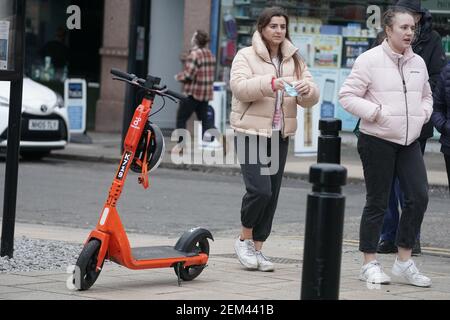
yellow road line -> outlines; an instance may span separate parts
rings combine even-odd
[[[450,256],[450,249],[443,248],[429,247],[421,247],[422,253],[426,253],[437,254],[446,256]],[[344,244],[352,246],[356,246],[359,245],[359,241],[357,240],[348,240],[344,239],[343,241],[343,245]]]

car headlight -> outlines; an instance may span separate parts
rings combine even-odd
[[[56,93],[57,98],[56,107],[60,108],[64,108],[65,107],[64,100],[60,94]]]

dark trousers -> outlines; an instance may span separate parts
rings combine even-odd
[[[444,157],[446,165],[446,169],[448,178],[449,186],[449,192],[450,190],[450,154],[444,154]]]
[[[246,189],[246,192],[242,199],[241,216],[241,222],[244,227],[253,229],[253,240],[264,242],[269,236],[272,228],[272,224],[277,205],[280,190],[288,151],[289,142],[289,138],[276,137],[279,141],[278,151],[271,148],[272,138],[256,137],[256,141],[242,134],[236,133],[235,144]],[[270,167],[275,160],[268,163],[265,161],[261,161],[260,152],[261,147],[271,157],[277,157],[278,166],[278,170],[269,175],[264,170]],[[256,161],[252,161],[252,155],[257,151]],[[245,143],[240,146],[238,139],[245,139]],[[252,142],[256,142],[256,146]]]
[[[384,217],[382,231],[380,238],[380,240],[386,240],[394,242],[396,237],[400,216],[399,208],[403,208],[404,204],[403,197],[403,193],[400,187],[398,178],[394,175],[394,180],[391,189],[389,199],[389,205]],[[422,155],[424,155],[427,139],[418,140],[421,149]],[[420,238],[420,230],[417,236],[417,240],[421,239]]]
[[[186,129],[186,124],[191,115],[195,112],[197,117],[202,123],[202,137],[206,131],[212,127],[208,120],[207,112],[208,108],[208,101],[201,101],[194,99],[191,95],[186,99],[181,101],[177,112],[177,116],[176,123],[177,129]],[[182,137],[180,137],[180,142],[182,141]]]
[[[396,245],[403,248],[412,249],[415,243],[428,203],[428,184],[425,166],[419,142],[415,142],[408,146],[399,145],[379,138],[361,133],[358,142],[358,150],[363,165],[366,188],[367,192],[366,201],[361,220],[360,231],[360,241],[359,250],[365,253],[376,253],[383,222],[389,199],[389,195],[394,175],[398,177],[401,190],[404,194],[404,204],[395,241]]]

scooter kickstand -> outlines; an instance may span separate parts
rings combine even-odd
[[[178,282],[178,286],[181,287],[181,282],[180,271],[183,265],[183,264],[184,263],[180,262],[178,263],[177,264],[177,272]]]

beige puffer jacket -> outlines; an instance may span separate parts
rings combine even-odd
[[[232,110],[230,116],[231,127],[238,132],[261,135],[271,137],[273,118],[275,112],[276,94],[272,89],[271,81],[273,77],[277,78],[281,77],[288,82],[296,81],[295,66],[293,56],[298,50],[291,42],[286,39],[281,46],[283,58],[280,69],[280,74],[278,74],[259,32],[257,30],[253,36],[251,47],[241,49],[234,58],[231,70],[230,84],[233,95],[232,100]],[[319,101],[319,90],[305,64],[301,61],[301,78],[311,83],[311,90],[307,96],[297,97],[290,97],[285,93],[282,102],[282,112],[283,116],[282,137],[294,136],[297,128],[297,105],[306,108],[314,106]]]

